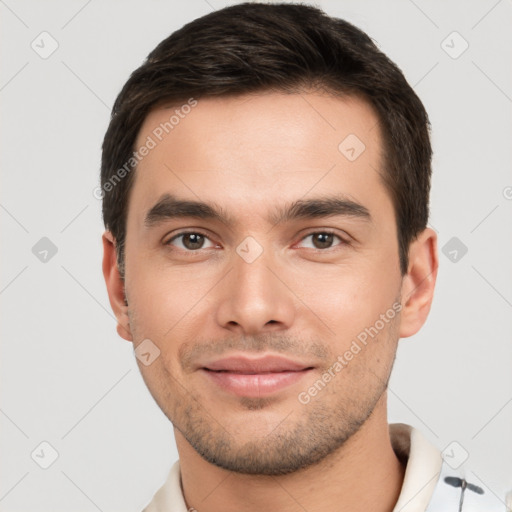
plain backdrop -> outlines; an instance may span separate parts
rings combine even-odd
[[[188,21],[229,4],[219,0],[161,1],[66,0],[54,1],[0,0],[1,40],[0,94],[1,108],[1,169],[0,222],[2,232],[0,290],[1,311],[1,403],[0,510],[4,512],[83,511],[140,511],[161,485],[177,455],[171,424],[159,410],[146,388],[136,365],[131,344],[118,338],[101,273],[101,203],[92,195],[99,179],[100,148],[113,102],[127,78],[157,43]],[[418,335],[401,341],[390,387],[389,421],[413,424],[441,450],[455,447],[457,456],[467,453],[471,472],[467,478],[502,499],[512,487],[512,175],[511,171],[512,101],[512,5],[510,1],[347,1],[316,2],[329,13],[346,19],[368,32],[384,52],[397,63],[426,106],[432,121],[434,156],[431,225],[439,234],[440,268],[434,303],[428,322]],[[54,449],[59,458],[45,470],[40,465],[51,461]]]

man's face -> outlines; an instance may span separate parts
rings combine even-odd
[[[131,334],[136,348],[146,338],[157,346],[161,354],[148,366],[139,363],[141,372],[156,401],[183,438],[208,461],[233,471],[266,474],[286,473],[313,464],[334,451],[357,431],[376,407],[385,405],[385,392],[400,331],[400,315],[388,313],[402,298],[396,223],[391,199],[378,174],[384,172],[381,135],[375,113],[364,101],[354,98],[341,99],[319,94],[269,94],[202,100],[158,142],[153,131],[173,114],[174,108],[154,110],[146,119],[137,139],[137,149],[151,137],[158,143],[138,165],[130,197],[127,222],[125,283]],[[214,216],[203,207],[200,215],[172,204],[170,200],[206,203],[219,214]],[[272,360],[270,366],[258,368],[255,361],[271,354],[295,362],[295,366]],[[241,368],[221,359],[239,355],[249,366]]]

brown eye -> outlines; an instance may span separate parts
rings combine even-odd
[[[333,233],[327,232],[314,232],[304,237],[301,241],[303,247],[315,249],[328,249],[341,245],[347,244],[347,242],[337,235]]]
[[[204,235],[200,233],[194,232],[184,232],[186,233],[181,233],[175,236],[168,241],[165,245],[175,246],[181,249],[189,251],[193,251],[205,248],[205,242],[211,244],[207,247],[214,247],[214,244]]]
[[[321,249],[328,248],[332,246],[334,235],[330,233],[316,233],[312,235],[312,238],[313,244],[316,248]]]
[[[194,250],[202,248],[204,242],[205,236],[195,233],[189,233],[184,235],[183,236],[183,244],[187,249]]]

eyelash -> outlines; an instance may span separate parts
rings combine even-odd
[[[327,229],[317,231],[313,231],[307,234],[301,238],[301,242],[307,238],[313,235],[318,234],[327,234],[332,235],[340,241],[338,244],[332,246],[325,249],[311,248],[307,248],[314,251],[323,252],[327,252],[330,250],[336,250],[337,247],[341,246],[345,246],[349,245],[349,241],[336,233],[335,231]]]
[[[176,234],[163,244],[166,246],[171,246],[171,242],[175,240],[188,234],[194,234],[203,236],[204,238],[209,240],[213,243],[208,236],[200,231],[196,230],[192,230],[188,231],[183,231]],[[179,249],[190,253],[198,252],[202,249],[193,250],[183,249],[179,248]]]
[[[328,234],[332,235],[340,240],[338,244],[325,249],[311,248],[307,248],[314,251],[323,252],[327,252],[336,248],[337,247],[350,245],[350,242],[334,232],[333,230],[327,229],[321,229],[323,230],[313,231],[303,236],[300,240],[300,242],[313,235],[318,234]],[[183,231],[176,234],[163,244],[166,246],[171,246],[173,241],[188,234],[195,234],[203,236],[206,239],[213,243],[209,236],[197,230],[189,231]],[[179,249],[188,253],[194,253],[198,252],[203,248],[194,250],[186,249],[179,248]]]

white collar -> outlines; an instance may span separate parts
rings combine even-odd
[[[442,458],[439,450],[428,442],[419,430],[405,424],[397,423],[389,425],[391,441],[394,450],[400,460],[407,465],[401,492],[393,512],[425,512],[441,472]],[[187,512],[187,507],[182,493],[179,460],[173,464],[166,481],[143,512]]]
[[[418,429],[402,423],[389,424],[391,442],[394,450],[401,462],[407,464],[401,491],[393,512],[425,512],[432,496],[440,475],[443,461],[440,451],[429,442]]]

